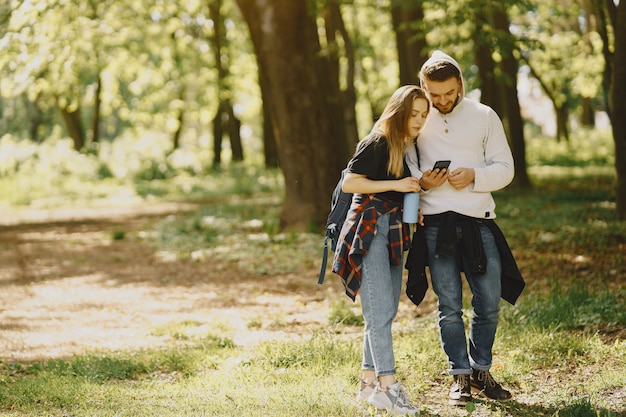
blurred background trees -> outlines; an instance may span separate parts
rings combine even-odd
[[[456,57],[464,68],[469,95],[492,106],[504,120],[516,162],[516,184],[521,187],[531,186],[526,167],[526,136],[545,132],[557,141],[568,141],[571,130],[594,126],[599,120],[608,119],[615,146],[616,188],[616,217],[626,219],[626,111],[624,107],[626,44],[626,5],[623,1],[585,0],[456,0],[379,0],[374,2],[363,0],[194,0],[183,2],[118,0],[6,0],[0,7],[0,141],[30,141],[39,143],[69,138],[75,151],[98,154],[102,145],[145,132],[166,133],[171,154],[187,143],[197,143],[213,155],[208,170],[246,159],[261,160],[266,167],[279,167],[286,182],[281,224],[286,229],[309,230],[325,222],[331,191],[357,140],[366,134],[393,90],[402,84],[417,83],[417,71],[433,49],[442,49]],[[552,103],[548,112],[541,103]]]

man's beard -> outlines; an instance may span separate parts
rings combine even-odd
[[[460,99],[460,94],[458,94],[455,100],[448,110],[444,111],[442,111],[436,104],[435,107],[443,114],[447,114],[451,112],[456,106],[459,103]]]

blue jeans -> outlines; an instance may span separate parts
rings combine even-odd
[[[439,326],[442,346],[449,362],[449,375],[470,374],[472,368],[479,370],[489,370],[492,363],[492,350],[498,322],[499,304],[501,293],[501,262],[494,236],[486,226],[481,224],[480,229],[487,262],[486,274],[472,274],[462,256],[460,241],[462,237],[462,229],[457,226],[457,243],[454,258],[435,255],[438,230],[438,225],[426,226],[425,231],[429,254],[429,265],[433,289],[438,298]],[[469,355],[468,350],[462,310],[462,287],[461,270],[465,271],[465,276],[473,295],[472,300],[473,313],[469,335]]]
[[[362,366],[362,370],[375,370],[377,376],[395,374],[395,360],[393,351],[391,326],[397,313],[402,283],[402,265],[394,266],[390,265],[388,241],[389,223],[389,214],[377,218],[376,232],[368,252],[363,259],[360,293],[363,317],[365,321]]]

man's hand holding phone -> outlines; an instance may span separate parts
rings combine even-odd
[[[434,163],[433,168],[425,172],[424,173],[420,182],[422,189],[427,190],[431,188],[437,187],[443,184],[447,180],[449,172],[449,166],[451,162],[450,160],[440,160]]]
[[[447,170],[451,162],[450,160],[440,160],[436,161],[432,169],[434,171],[438,169],[443,170],[443,169]]]

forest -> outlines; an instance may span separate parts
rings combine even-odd
[[[501,303],[492,374],[514,395],[509,401],[494,401],[477,397],[463,407],[448,404],[450,381],[439,337],[436,295],[431,290],[417,307],[402,293],[393,328],[399,376],[422,417],[626,417],[626,99],[626,3],[622,0],[192,0],[4,0],[0,2],[0,416],[178,417],[183,416],[350,416],[379,417],[386,414],[354,399],[359,382],[363,327],[360,300],[349,300],[339,279],[328,271],[324,285],[317,284],[331,194],[358,141],[367,135],[392,92],[400,85],[418,83],[418,70],[435,49],[454,56],[463,69],[467,97],[490,105],[503,121],[515,162],[515,180],[495,195],[498,217],[527,286],[516,304]],[[470,322],[471,292],[464,291],[463,317]]]
[[[475,98],[493,107],[504,121],[516,162],[515,186],[532,187],[527,171],[525,141],[549,124],[551,140],[567,142],[573,129],[594,128],[599,114],[610,128],[614,144],[616,217],[626,217],[626,136],[624,100],[619,92],[625,91],[626,6],[623,2],[598,0],[498,1],[481,0],[435,1],[247,0],[213,0],[181,2],[122,0],[9,0],[0,7],[0,105],[2,141],[42,143],[69,137],[75,151],[98,155],[103,145],[144,131],[168,135],[168,156],[192,142],[213,155],[200,169],[207,171],[232,161],[256,158],[269,167],[279,167],[285,179],[285,202],[279,219],[284,229],[309,230],[324,223],[332,189],[356,142],[367,133],[390,93],[399,85],[417,83],[417,70],[435,48],[455,56],[465,70],[467,89]]]

